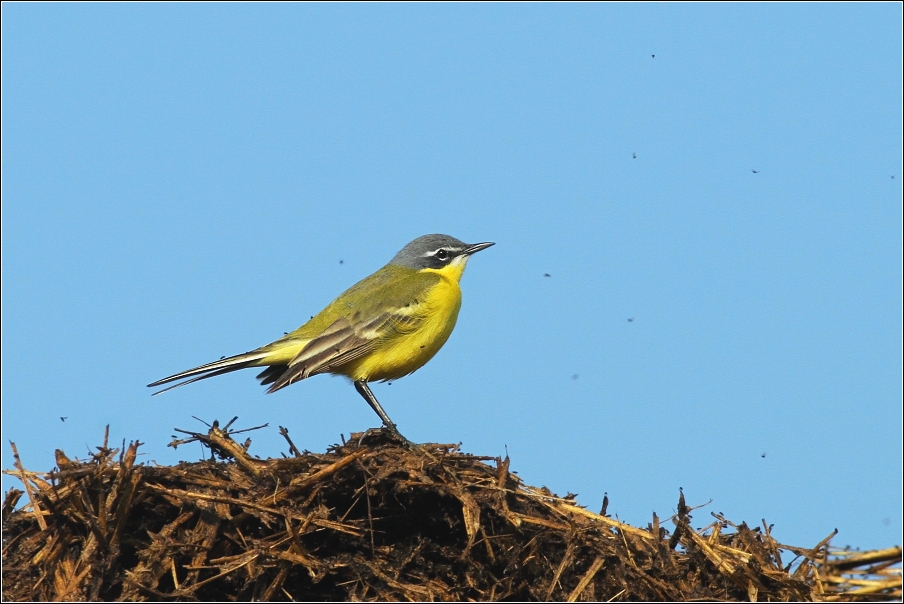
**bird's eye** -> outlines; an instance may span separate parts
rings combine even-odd
[[[436,252],[436,257],[441,260],[444,260],[448,258],[448,253],[445,249],[441,249]]]

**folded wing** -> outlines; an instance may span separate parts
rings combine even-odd
[[[257,376],[263,384],[272,384],[267,392],[274,392],[293,383],[318,374],[331,372],[371,352],[383,342],[416,329],[424,319],[411,311],[405,314],[385,312],[369,320],[352,323],[348,318],[340,318],[318,336],[310,341],[288,365],[272,366]]]

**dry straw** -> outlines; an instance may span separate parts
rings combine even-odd
[[[901,547],[869,552],[833,551],[828,544],[834,533],[811,549],[778,544],[766,523],[754,528],[713,513],[706,526],[697,527],[681,493],[676,514],[664,522],[654,514],[648,527],[637,528],[579,506],[572,496],[557,497],[546,489],[530,487],[509,471],[509,459],[465,455],[455,445],[426,445],[411,451],[370,433],[321,454],[298,451],[283,428],[292,456],[260,461],[216,423],[209,432],[174,441],[173,446],[197,440],[209,446],[217,459],[168,467],[135,464],[140,442],[114,450],[106,441],[88,461],[72,461],[57,450],[58,469],[44,473],[25,470],[14,447],[16,468],[5,471],[22,479],[26,491],[10,490],[3,505],[3,599],[7,601],[48,600],[381,600],[500,600],[615,601],[639,600],[804,601],[901,601]],[[24,494],[26,505],[14,509]]]

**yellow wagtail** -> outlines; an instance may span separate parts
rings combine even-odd
[[[155,394],[196,381],[250,367],[267,367],[257,377],[270,393],[314,375],[327,373],[346,376],[394,435],[407,443],[370,390],[368,382],[393,380],[413,373],[433,357],[448,339],[455,325],[461,304],[460,278],[471,255],[495,244],[488,242],[468,245],[448,235],[434,234],[420,237],[409,243],[385,266],[348,289],[301,327],[274,342],[248,352],[226,358],[166,377],[148,385],[152,387],[185,379]]]

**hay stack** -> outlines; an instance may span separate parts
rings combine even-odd
[[[415,450],[404,449],[378,434],[333,447],[325,455],[298,451],[287,437],[292,457],[259,461],[215,424],[207,434],[192,434],[174,445],[200,439],[221,459],[166,467],[134,464],[140,442],[117,451],[105,443],[89,461],[71,461],[58,450],[58,470],[46,473],[26,472],[16,455],[16,469],[7,471],[22,478],[26,491],[10,490],[3,506],[3,600],[49,600],[549,600],[572,601],[611,600],[901,600],[901,549],[831,555],[827,539],[810,549],[778,544],[767,526],[751,528],[716,515],[706,527],[694,529],[683,494],[667,531],[655,514],[647,528],[636,528],[579,506],[572,497],[557,497],[544,488],[529,487],[509,471],[509,459],[461,454],[454,445],[425,445]],[[29,503],[13,512],[23,494]]]

